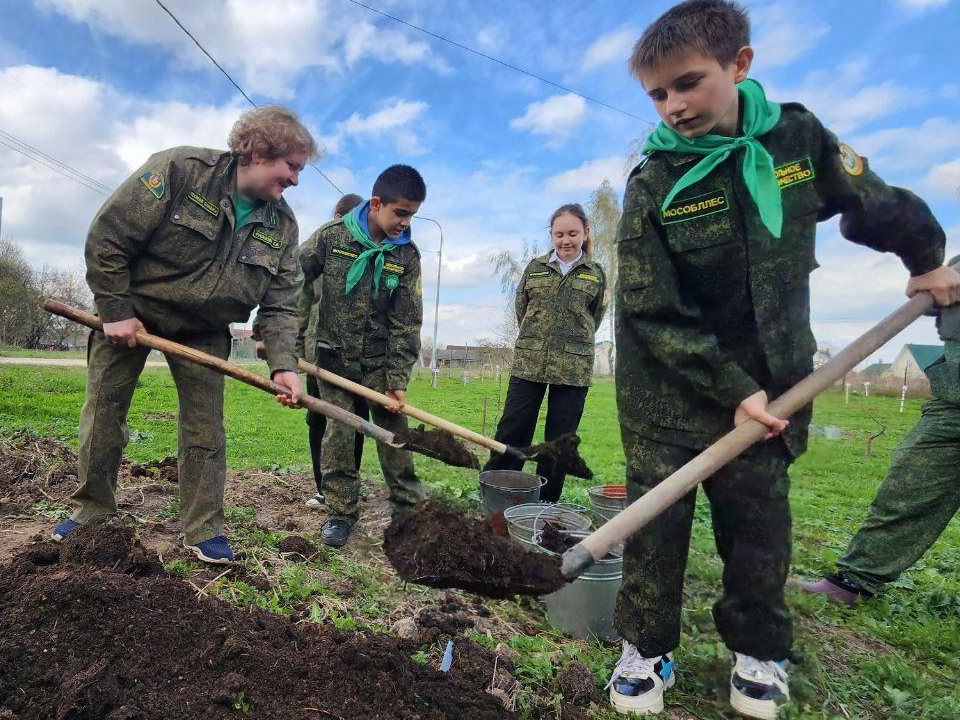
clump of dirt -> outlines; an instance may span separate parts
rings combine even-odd
[[[164,572],[155,552],[148,550],[141,544],[139,535],[131,528],[118,522],[81,525],[63,540],[59,558],[60,565],[70,566],[83,566],[107,569],[138,576],[163,576]]]
[[[558,557],[525,551],[519,544],[495,534],[488,522],[465,516],[438,502],[428,500],[420,503],[411,511],[394,519],[384,532],[384,552],[402,579],[436,588],[457,588],[494,598],[508,598],[517,594],[542,595],[555,591],[564,585]]]
[[[62,499],[74,489],[68,481],[76,482],[77,457],[72,449],[54,440],[30,438],[26,436],[15,436],[0,442],[0,502],[11,509],[30,506],[41,500]],[[67,482],[69,487],[57,487]]]
[[[553,552],[561,555],[567,550],[575,546],[579,542],[579,538],[571,534],[553,522],[545,522],[540,535],[540,546]]]
[[[558,673],[556,679],[557,688],[563,696],[565,702],[579,707],[587,707],[593,703],[600,704],[603,700],[596,687],[593,676],[589,669],[578,661],[574,660]]]
[[[466,641],[458,642],[453,671],[444,673],[410,659],[419,646],[395,637],[337,631],[334,627],[301,623],[254,608],[242,610],[198,593],[185,582],[164,576],[147,577],[119,572],[125,560],[106,568],[101,564],[136,551],[136,539],[119,528],[106,525],[69,535],[59,555],[51,546],[35,547],[0,569],[0,717],[23,720],[104,718],[108,720],[144,720],[155,717],[225,720],[242,716],[253,719],[330,717],[345,720],[384,720],[402,717],[437,720],[467,717],[485,720],[513,717],[487,689],[489,659]],[[474,665],[484,667],[482,683],[469,669]],[[110,548],[101,552],[96,546],[100,540]]]
[[[521,448],[520,452],[530,457],[536,456],[538,461],[553,461],[555,471],[590,480],[593,476],[592,471],[580,455],[578,449],[582,439],[574,433],[567,433],[558,438],[537,445]]]
[[[293,559],[298,559],[306,560],[312,558],[318,551],[314,544],[302,536],[294,535],[290,535],[282,539],[278,544],[277,548],[280,553],[289,555]]]
[[[152,461],[143,464],[133,463],[129,466],[129,473],[131,477],[137,477],[158,478],[173,483],[178,483],[178,460],[176,456],[167,456],[163,460],[157,461]]]
[[[463,602],[451,594],[447,594],[441,604],[426,607],[419,611],[416,617],[416,623],[419,629],[419,642],[424,643],[434,643],[442,638],[457,637],[467,630],[475,627],[476,614]]]
[[[428,429],[422,424],[414,428],[410,428],[396,435],[397,442],[406,444],[411,450],[415,450],[441,461],[448,465],[480,470],[479,459],[472,453],[448,431],[440,429]]]

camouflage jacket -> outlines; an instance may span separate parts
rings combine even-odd
[[[595,333],[605,311],[606,278],[600,265],[585,254],[564,277],[556,262],[549,262],[551,252],[531,261],[526,267],[515,298],[516,312],[519,328],[512,371],[514,376],[541,383],[586,386],[590,385],[593,370]]]
[[[772,400],[811,371],[815,344],[809,321],[809,273],[817,267],[814,251],[816,223],[840,213],[840,231],[847,239],[880,251],[896,253],[913,276],[931,271],[943,263],[945,236],[925,203],[909,191],[886,185],[852,149],[844,145],[800,104],[783,104],[780,122],[760,139],[773,158],[781,190],[784,220],[781,239],[774,239],[763,224],[742,179],[743,152],[735,152],[704,179],[684,191],[665,211],[661,203],[676,182],[701,156],[653,152],[629,177],[617,241],[619,261],[616,328],[617,351],[616,380],[620,422],[648,438],[700,449],[733,427],[733,411],[744,398],[764,388]],[[805,449],[809,408],[795,416],[784,440],[797,455]]]
[[[85,250],[87,277],[99,315],[107,323],[138,317],[149,331],[167,337],[226,331],[230,322],[246,322],[254,308],[260,305],[261,330],[271,371],[296,369],[297,295],[301,280],[296,259],[298,228],[294,215],[285,201],[263,204],[239,231],[234,232],[234,198],[236,194],[236,162],[229,152],[181,146],[155,154],[121,185],[98,212],[90,227]]]
[[[936,313],[937,328],[944,346],[942,355],[924,370],[930,382],[931,392],[937,399],[960,406],[960,304],[944,308],[937,308]],[[956,268],[960,263],[960,255],[951,259],[950,264]]]
[[[413,366],[419,355],[423,311],[419,252],[412,242],[398,246],[396,250],[385,255],[385,263],[379,291],[373,289],[373,262],[369,263],[362,278],[349,295],[345,294],[347,270],[364,248],[354,239],[341,219],[321,226],[300,248],[300,261],[305,279],[299,302],[302,312],[308,306],[318,310],[315,326],[315,356],[317,365],[377,390],[406,389]],[[301,336],[305,338],[309,327],[309,315],[301,313]]]

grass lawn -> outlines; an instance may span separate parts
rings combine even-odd
[[[838,609],[790,590],[797,628],[796,661],[791,677],[794,701],[782,714],[788,718],[954,719],[960,717],[960,691],[955,678],[960,674],[960,585],[955,570],[960,562],[960,522],[955,519],[929,553],[883,596],[856,610]],[[862,519],[887,466],[893,449],[918,418],[922,401],[910,399],[901,415],[897,398],[852,396],[848,405],[840,394],[830,393],[816,401],[814,425],[839,425],[845,437],[837,443],[813,436],[810,451],[791,468],[794,521],[794,573],[814,578],[829,569]],[[723,701],[729,661],[713,627],[711,612],[722,572],[714,551],[708,508],[702,497],[696,516],[684,608],[684,636],[678,653],[679,685],[667,696],[674,717],[732,718]],[[286,410],[261,392],[229,380],[226,395],[228,462],[233,469],[258,468],[279,473],[308,470],[309,460],[302,413]],[[26,429],[76,445],[77,424],[85,383],[84,369],[0,365],[0,428]],[[128,420],[133,438],[126,453],[137,461],[157,460],[176,451],[176,394],[166,369],[148,369],[142,376]],[[624,465],[611,381],[598,381],[589,393],[581,431],[583,455],[598,477],[592,482],[568,481],[565,500],[585,502],[588,484],[622,482]],[[480,432],[486,397],[488,435],[497,406],[497,381],[445,379],[433,390],[425,377],[411,384],[409,402]],[[571,641],[549,631],[539,619],[543,631],[532,636],[518,635],[510,644],[519,655],[519,679],[534,682],[550,671],[551,657],[575,655],[592,669],[601,686],[620,651],[615,646]],[[470,501],[476,498],[476,475],[419,456],[416,463],[424,480],[445,495]],[[379,475],[373,444],[368,440],[363,465],[364,476]],[[538,616],[529,601],[501,604],[519,616]],[[873,442],[872,457],[866,457],[867,439],[883,425],[887,430]]]

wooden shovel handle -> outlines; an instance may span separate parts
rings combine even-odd
[[[564,554],[563,559],[563,574],[568,580],[577,577],[597,560],[603,557],[615,546],[642,528],[726,464],[765,436],[767,429],[761,422],[750,420],[732,430]],[[770,404],[767,409],[775,416],[784,420],[806,405],[933,306],[932,296],[927,292],[921,292],[850,344],[834,357]]]
[[[140,331],[136,335],[137,343],[146,347],[199,364],[274,395],[288,395],[288,389],[276,382],[212,355],[164,338]],[[304,394],[300,400],[300,405],[312,411],[348,425],[363,434],[390,445],[399,446],[392,433],[359,417],[348,411]],[[103,324],[99,317],[48,298],[44,303],[44,310],[102,332]]]
[[[408,416],[449,432],[456,436],[500,453],[506,453],[508,450],[506,445],[408,404],[404,404],[401,412]],[[369,400],[385,406],[393,406],[397,403],[391,398],[384,394],[312,364],[301,358],[298,364],[298,369],[303,372]]]

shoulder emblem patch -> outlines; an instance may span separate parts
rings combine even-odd
[[[695,197],[676,200],[661,211],[661,224],[669,224],[680,223],[721,212],[727,212],[729,208],[725,189],[721,188]]]
[[[781,190],[785,188],[812,180],[816,177],[810,158],[804,158],[789,162],[774,168],[775,173],[779,186]]]
[[[418,275],[416,283],[415,290],[417,297],[422,297],[422,279]]]
[[[862,174],[864,168],[862,158],[848,145],[844,143],[839,143],[839,149],[842,167],[850,176],[858,176]]]
[[[251,237],[265,244],[274,249],[279,249],[282,245],[282,241],[277,237],[268,233],[262,228],[258,227],[252,231]]]
[[[190,190],[187,194],[187,199],[195,204],[206,212],[214,217],[218,217],[221,209],[216,205],[208,200],[195,190]]]
[[[161,199],[165,192],[165,179],[162,173],[156,173],[146,172],[140,176],[140,180],[157,199]]]

